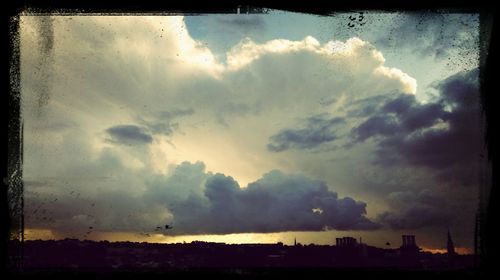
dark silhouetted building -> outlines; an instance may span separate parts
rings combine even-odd
[[[436,254],[429,252],[421,252],[415,241],[415,236],[403,236],[403,245],[397,249],[386,249],[374,247],[352,237],[336,238],[337,246],[312,244],[302,245],[294,240],[295,246],[289,246],[282,243],[266,244],[231,244],[197,241],[189,243],[163,244],[150,243],[93,241],[72,239],[44,241],[40,240],[26,241],[22,265],[23,269],[35,271],[58,271],[62,269],[74,269],[80,271],[115,271],[119,270],[144,271],[164,271],[183,270],[189,268],[236,268],[241,269],[271,267],[334,267],[399,268],[435,270],[440,269],[461,269],[473,267],[473,255],[464,255],[454,254],[452,258],[445,254]],[[12,240],[9,244],[11,250],[16,248],[20,243]]]
[[[357,246],[357,241],[355,238],[351,237],[343,237],[341,238],[336,238],[336,246],[340,248],[353,248]]]
[[[359,265],[361,254],[361,249],[356,239],[352,237],[344,237],[340,238],[336,238],[336,247],[337,255],[336,262],[342,266],[348,267],[349,266],[355,266]]]
[[[449,229],[448,228],[447,237],[447,251],[448,267],[451,268],[455,267],[457,265],[458,257],[455,251],[454,243],[453,243]]]
[[[447,240],[447,254],[450,256],[452,256],[456,254],[455,251],[454,244],[451,237],[450,231],[448,229]]]
[[[400,248],[399,247],[400,258],[402,262],[403,266],[415,266],[419,265],[420,250],[421,250],[416,244],[414,235],[402,235],[402,244]]]
[[[402,242],[402,247],[407,248],[412,248],[417,247],[415,241],[415,236],[413,235],[403,235],[402,238],[403,244]]]

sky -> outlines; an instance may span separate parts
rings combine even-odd
[[[72,238],[116,241],[179,242],[199,240],[233,243],[294,243],[334,244],[335,237],[354,236],[373,246],[399,248],[402,234],[414,234],[419,246],[430,249],[446,248],[446,233],[449,228],[456,244],[464,253],[473,249],[474,225],[484,152],[479,99],[479,16],[475,14],[431,14],[356,12],[322,16],[275,11],[264,14],[216,14],[189,16],[132,16],[22,15],[20,22],[21,116],[23,123],[23,173],[25,208],[25,232],[28,239]]]

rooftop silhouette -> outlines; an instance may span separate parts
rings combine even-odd
[[[72,239],[56,240],[33,240],[22,243],[18,241],[10,241],[10,252],[20,252],[21,246],[24,253],[22,259],[16,259],[15,254],[11,254],[11,266],[16,266],[24,271],[40,271],[70,269],[95,271],[146,270],[174,270],[190,268],[258,268],[287,267],[311,267],[350,268],[348,267],[436,270],[465,269],[473,267],[473,255],[454,255],[452,264],[447,254],[434,254],[427,252],[422,252],[415,242],[415,235],[403,235],[401,247],[394,249],[380,248],[365,244],[352,237],[336,238],[336,245],[301,245],[295,238],[293,246],[284,245],[282,242],[266,244],[230,244],[198,241],[171,244],[95,241]]]

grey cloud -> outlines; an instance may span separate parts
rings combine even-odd
[[[443,119],[446,114],[443,110],[442,104],[422,104],[418,103],[413,95],[402,95],[395,99],[386,103],[382,110],[386,113],[394,113],[401,121],[402,129],[408,131],[412,131],[431,126],[439,119]]]
[[[161,112],[151,117],[147,118],[140,116],[138,117],[138,121],[143,125],[147,127],[153,134],[157,134],[170,135],[179,127],[178,122],[174,121],[177,119],[184,116],[188,116],[194,114],[195,111],[191,108],[185,109],[175,109]]]
[[[199,38],[209,46],[213,53],[221,55],[220,59],[224,60],[225,53],[232,47],[238,43],[243,38],[248,37],[259,41],[265,38],[265,34],[267,30],[267,25],[263,16],[254,14],[241,14],[237,15],[226,14],[224,15],[209,15],[201,17],[186,17],[187,27],[200,30]],[[241,12],[245,13],[243,6]],[[191,22],[195,22],[195,24],[191,24]]]
[[[227,15],[215,17],[215,22],[220,25],[227,29],[241,30],[241,32],[261,31],[262,29],[267,28],[262,16],[256,15],[239,15]]]
[[[191,196],[203,196],[203,185],[208,177],[212,173],[206,173],[204,163],[200,162],[192,163],[184,162],[174,167],[168,176],[159,175],[153,176],[146,181],[148,188],[144,196],[146,200],[173,205],[181,201],[185,201]]]
[[[140,145],[147,144],[151,143],[153,139],[152,136],[141,127],[133,125],[120,125],[114,126],[106,129],[107,134],[111,137],[108,141],[119,144],[132,145]]]
[[[261,179],[249,184],[247,188],[240,188],[239,184],[232,177],[222,174],[208,175],[202,187],[204,192],[200,193],[200,180],[190,187],[188,182],[185,188],[196,189],[173,203],[168,198],[164,202],[172,213],[174,229],[171,234],[217,234],[251,232],[275,232],[299,230],[304,231],[319,231],[329,229],[348,230],[352,229],[365,230],[377,229],[379,225],[366,218],[366,204],[348,197],[338,198],[337,193],[329,191],[325,183],[297,175],[288,175],[276,170],[264,175]],[[179,189],[175,190],[168,182],[153,193],[160,192],[171,197],[170,192],[177,193]],[[321,214],[312,210],[321,208]],[[177,184],[184,184],[184,182],[177,180]],[[201,173],[199,168],[195,173]],[[189,165],[184,164],[187,169]]]
[[[446,113],[441,104],[420,104],[413,95],[401,94],[385,103],[379,110],[357,127],[353,131],[358,141],[363,141],[373,136],[379,135],[386,136],[390,136],[403,133],[407,134],[420,129],[432,126],[440,120],[444,120]],[[374,108],[370,106],[367,108]]]
[[[400,126],[397,119],[391,116],[375,116],[368,119],[355,129],[353,130],[356,135],[357,141],[363,141],[373,136],[378,135],[382,135],[389,136],[399,132]]]
[[[36,187],[43,187],[47,185],[48,183],[48,182],[40,180],[28,180],[24,179],[23,181],[23,185],[26,187],[31,188]]]
[[[190,108],[185,108],[187,109],[173,109],[168,111],[164,111],[160,113],[160,117],[169,120],[174,119],[174,118],[182,116],[191,115],[195,112],[194,109]]]
[[[155,122],[146,122],[146,121],[142,123],[151,130],[151,132],[156,134],[171,135],[174,131],[174,130],[178,128],[178,124],[177,123],[173,123],[166,121],[153,123]]]
[[[390,101],[385,103],[377,113],[352,130],[354,138],[360,141],[376,136],[380,136],[377,145],[377,163],[385,165],[397,164],[403,161],[412,165],[428,167],[440,172],[439,177],[446,180],[458,180],[464,183],[474,182],[478,179],[477,171],[481,149],[481,131],[478,74],[478,69],[463,73],[458,73],[436,84],[436,88],[440,91],[439,100],[425,104],[418,103],[413,96],[401,95]],[[446,124],[448,128],[433,128],[432,126],[440,122]]]
[[[59,121],[60,122],[46,123],[36,127],[43,130],[58,132],[63,131],[69,128],[71,128],[77,126],[77,125],[72,122],[66,121],[67,122]]]
[[[456,50],[464,57],[472,50],[477,49],[478,42],[465,34],[474,34],[478,29],[479,17],[476,15],[428,13],[405,13],[396,18],[391,28],[376,40],[374,44],[383,47],[404,47],[412,49],[414,52],[422,56],[431,56],[440,59],[447,58],[452,50]]]
[[[388,197],[392,210],[379,215],[378,220],[382,223],[386,224],[395,229],[416,229],[426,227],[439,227],[444,228],[450,226],[453,222],[456,215],[444,197],[433,194],[429,189],[424,189],[417,193],[411,191],[390,193]]]
[[[227,122],[226,118],[232,118],[236,116],[243,116],[247,114],[252,111],[254,112],[257,111],[247,104],[244,103],[226,102],[221,104],[216,113],[216,118],[219,123],[223,125],[228,126],[228,122]]]
[[[50,16],[38,16],[33,18],[35,18],[34,25],[38,38],[37,47],[39,47],[38,51],[39,59],[36,67],[39,69],[43,69],[43,71],[35,71],[34,76],[37,82],[36,88],[34,89],[37,94],[38,108],[37,106],[38,113],[42,113],[41,109],[48,104],[51,95],[53,79],[52,78],[53,67],[52,65],[54,57],[53,58],[54,36],[54,29],[53,24],[54,18]]]
[[[24,211],[26,219],[26,225],[30,228],[47,228],[51,229],[55,232],[64,236],[72,236],[87,237],[85,234],[90,227],[99,231],[151,231],[158,225],[163,225],[160,219],[162,212],[160,207],[155,207],[147,204],[136,195],[122,190],[108,190],[102,191],[97,195],[92,195],[84,190],[78,189],[61,191],[49,194],[42,191],[39,192],[33,189],[25,193],[25,207]]]
[[[24,210],[27,229],[35,228],[50,229],[58,236],[84,238],[90,237],[87,233],[90,227],[97,231],[151,231],[162,224],[166,209],[142,199],[142,195],[144,170],[138,171],[126,168],[114,150],[108,148],[103,150],[97,159],[88,162],[80,161],[70,164],[56,177],[27,180],[25,187],[25,206]]]
[[[324,116],[314,116],[307,119],[305,127],[298,129],[285,129],[270,137],[270,143],[266,146],[270,151],[279,152],[292,148],[297,149],[312,149],[324,143],[330,142],[338,138],[336,129],[340,124],[344,123],[344,118],[332,118],[330,119]]]
[[[168,175],[147,176],[144,185],[126,178],[110,183],[121,184],[136,184],[132,186],[87,190],[76,187],[61,187],[62,181],[56,181],[51,186],[58,186],[58,192],[47,193],[43,190],[33,189],[26,192],[26,210],[27,224],[31,228],[48,228],[64,236],[75,236],[84,237],[89,227],[99,231],[111,231],[154,232],[156,227],[168,223],[174,227],[168,234],[176,235],[189,234],[219,234],[253,232],[264,233],[290,231],[318,231],[331,229],[344,230],[374,230],[381,226],[366,217],[366,203],[347,197],[339,198],[336,192],[330,191],[324,182],[310,179],[304,176],[285,174],[276,170],[263,175],[259,180],[249,184],[247,188],[241,188],[236,180],[223,174],[206,172],[203,162],[193,163],[186,162],[174,167]],[[127,168],[119,164],[114,167],[119,174],[130,173]],[[98,164],[106,159],[102,158],[94,162]],[[97,184],[106,184],[106,178]],[[129,176],[140,176],[137,172]]]
[[[383,104],[392,98],[393,98],[394,94],[385,94],[381,95],[378,95],[353,101],[346,104],[346,111],[347,117],[352,118],[360,118],[370,116],[374,114],[379,111],[382,105]]]

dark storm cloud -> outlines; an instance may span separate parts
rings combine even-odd
[[[447,200],[443,197],[431,193],[431,191],[425,189],[417,193],[409,191],[403,192],[394,192],[388,195],[389,203],[392,207],[392,211],[383,213],[377,218],[381,223],[386,224],[395,229],[416,229],[424,227],[430,227],[434,226],[439,227],[446,227],[452,225],[454,219],[457,216],[447,203]]]
[[[162,183],[157,181],[155,186],[151,187],[147,197],[154,198],[156,202],[164,203],[173,215],[174,234],[218,234],[252,232],[311,231],[319,231],[329,229],[348,230],[352,229],[365,230],[377,229],[379,225],[366,218],[366,204],[348,197],[339,198],[336,193],[329,190],[325,183],[296,175],[287,175],[279,171],[273,171],[266,174],[260,179],[249,184],[247,188],[240,188],[239,184],[231,177],[219,173],[215,175],[203,172],[201,163],[193,164],[183,163],[171,175],[175,180],[168,179]]]
[[[400,127],[398,121],[395,117],[389,116],[374,116],[367,120],[354,130],[358,141],[363,141],[370,137],[377,135],[383,135],[387,136],[392,135],[398,132]]]
[[[270,137],[270,143],[266,146],[270,151],[279,152],[289,149],[311,149],[316,147],[321,144],[335,140],[338,137],[336,131],[337,126],[345,122],[343,118],[332,118],[330,119],[323,116],[315,116],[307,119],[305,127],[298,129],[285,129]]]
[[[387,102],[381,109],[355,129],[353,130],[358,141],[363,141],[370,137],[378,135],[386,136],[390,136],[402,133],[410,133],[433,125],[439,121],[444,119],[446,113],[443,108],[443,104],[427,104],[423,105],[416,101],[415,96],[406,94],[402,94]]]
[[[384,165],[399,164],[402,160],[412,165],[428,167],[438,171],[444,171],[439,175],[443,179],[451,179],[455,178],[470,182],[477,179],[475,175],[481,149],[481,131],[478,74],[478,69],[464,73],[456,74],[436,84],[436,88],[440,91],[439,100],[425,104],[418,103],[412,95],[400,95],[384,104],[374,115],[352,130],[355,139],[360,142],[372,137],[377,140],[377,162]],[[432,127],[438,124],[445,125],[440,128]]]
[[[60,176],[48,178],[39,178],[35,180],[28,180],[25,190],[25,205],[24,209],[26,228],[51,229],[57,236],[66,237],[86,238],[89,226],[98,231],[153,231],[155,227],[164,223],[161,219],[166,210],[152,204],[142,198],[142,191],[136,191],[144,186],[142,177],[146,171],[138,171],[125,167],[118,153],[113,149],[105,148],[97,158],[89,162],[75,160],[75,165],[69,164],[62,170]]]
[[[384,35],[375,40],[374,44],[381,47],[392,48],[397,47],[399,49],[402,47],[413,49],[416,54],[423,56],[429,56],[442,59],[450,55],[451,51],[456,50],[464,56],[472,50],[478,49],[478,42],[468,34],[473,34],[477,31],[478,21],[478,17],[474,15],[461,15],[430,13],[405,13],[396,18],[391,29],[383,33]]]
[[[156,227],[169,223],[174,228],[167,233],[172,235],[193,234],[221,234],[250,232],[261,233],[292,231],[318,231],[330,229],[345,230],[376,230],[380,225],[366,218],[366,203],[347,197],[339,198],[337,193],[330,190],[324,182],[310,179],[304,176],[286,174],[275,170],[263,175],[259,180],[249,184],[247,188],[240,188],[238,182],[231,177],[220,173],[214,174],[205,171],[205,165],[201,162],[194,163],[184,162],[175,167],[167,176],[151,174],[133,183],[130,177],[119,179],[115,177],[100,180],[98,184],[104,184],[110,180],[117,184],[121,184],[119,188],[98,190],[98,195],[88,190],[69,186],[61,179],[50,184],[58,187],[58,193],[48,193],[32,187],[26,194],[26,219],[30,228],[50,228],[56,233],[66,236],[84,236],[90,226],[99,231],[120,231],[155,232]],[[106,174],[111,173],[127,175],[134,177],[140,176],[120,164],[105,168],[107,159],[101,158],[95,162],[97,168]],[[140,190],[143,186],[145,191],[132,190],[128,183]],[[141,184],[140,180],[145,180],[145,185]]]
[[[133,125],[120,125],[114,126],[106,129],[107,134],[111,137],[108,141],[119,144],[132,145],[138,145],[147,144],[151,143],[153,139],[152,136],[148,133],[141,127]]]

